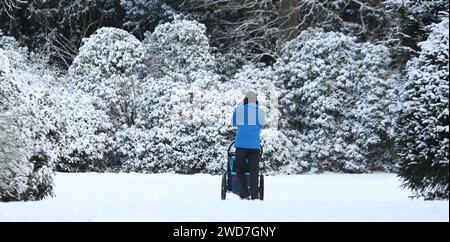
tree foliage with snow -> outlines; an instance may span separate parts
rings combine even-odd
[[[41,72],[42,67],[29,59],[36,59],[40,57],[28,53],[27,49],[21,47],[13,38],[0,35],[0,163],[0,200],[9,201],[38,200],[52,194],[53,180],[52,170],[54,161],[56,157],[52,147],[51,136],[52,123],[48,113],[49,109],[47,96],[49,93],[43,85],[51,76]]]
[[[441,13],[448,14],[449,6],[449,0],[405,0],[401,1],[397,0],[390,0],[385,2],[386,10],[390,15],[391,28],[392,36],[387,40],[392,46],[393,55],[396,60],[397,69],[398,68],[402,70],[405,68],[406,64],[411,58],[419,55],[420,49],[418,43],[425,41],[428,35],[427,26],[431,24],[439,21],[439,17]]]
[[[73,88],[75,97],[81,98],[86,106],[85,108],[74,100],[66,102],[70,111],[75,112],[70,116],[73,120],[69,120],[68,125],[72,135],[69,139],[84,140],[75,142],[80,146],[71,148],[75,152],[81,153],[76,160],[70,159],[66,163],[68,169],[75,169],[72,165],[82,170],[103,169],[108,165],[120,162],[113,148],[119,145],[114,140],[115,132],[125,127],[134,125],[137,114],[136,99],[142,89],[140,81],[144,77],[146,69],[146,53],[142,43],[132,35],[125,31],[113,28],[101,28],[94,34],[84,41],[79,54],[75,59],[68,72],[69,86]],[[82,119],[81,125],[84,130],[77,130],[75,125]]]
[[[449,198],[449,192],[449,94],[449,20],[447,15],[442,21],[429,27],[430,33],[426,41],[420,43],[421,54],[407,63],[407,80],[402,90],[401,101],[402,106],[398,126],[399,166],[399,175],[404,181],[404,185],[427,199]]]
[[[14,37],[31,48],[35,48],[41,51],[47,51],[50,57],[49,61],[65,68],[68,68],[78,52],[82,38],[89,36],[102,26],[121,27],[124,16],[124,12],[120,5],[120,0],[97,0],[93,1],[85,0],[62,0],[28,1],[23,0],[24,4],[19,4],[20,8],[15,8],[10,14],[13,18],[9,17],[0,10],[0,24],[0,28],[7,34]]]
[[[218,129],[215,123],[215,115],[221,115],[220,108],[215,106],[219,102],[219,92],[210,86],[217,77],[202,73],[204,76],[200,75],[175,79],[171,77],[156,79],[149,77],[144,88],[146,94],[139,97],[139,110],[136,125],[123,130],[117,133],[117,139],[125,144],[120,147],[121,152],[129,158],[123,165],[126,170],[153,172],[164,172],[171,171],[179,173],[189,173],[203,172],[207,170],[206,166],[215,163],[222,157],[223,149],[218,148],[225,142],[222,138],[221,132],[225,127]],[[190,85],[185,82],[186,78],[192,81]],[[184,77],[180,73],[177,77]]]
[[[388,80],[387,66],[389,62],[389,52],[384,46],[357,42],[354,37],[349,37],[341,33],[325,32],[319,29],[310,29],[303,32],[295,39],[286,44],[275,68],[279,76],[278,84],[284,91],[280,101],[280,108],[282,113],[281,126],[285,129],[293,129],[299,131],[295,137],[296,153],[300,155],[300,162],[311,164],[313,168],[324,170],[342,170],[352,172],[358,172],[377,168],[387,160],[381,148],[389,141],[388,129],[390,128],[389,119],[389,90],[392,84]]]
[[[110,118],[104,110],[98,109],[95,105],[100,102],[97,98],[90,95],[80,90],[72,90],[63,85],[54,88],[56,104],[52,110],[57,114],[57,125],[55,131],[58,138],[55,143],[56,143],[58,157],[57,158],[56,168],[58,171],[71,172],[94,171],[104,171],[110,167],[114,162],[111,156],[114,147],[113,132],[114,128],[111,122]]]
[[[207,91],[209,86],[218,81],[218,76],[208,70],[215,65],[214,58],[210,52],[210,47],[205,31],[205,26],[194,21],[180,19],[176,17],[172,22],[159,25],[152,34],[148,35],[144,42],[148,52],[153,77],[148,78],[145,84],[146,95],[141,97],[139,104],[141,116],[140,120],[144,127],[152,130],[152,134],[157,135],[159,139],[153,139],[152,142],[158,140],[164,144],[172,144],[172,151],[167,150],[168,147],[160,144],[153,144],[153,146],[164,148],[167,155],[174,156],[166,159],[174,164],[166,166],[175,171],[185,173],[190,173],[195,170],[201,171],[210,160],[201,154],[197,154],[197,158],[191,156],[196,153],[201,150],[193,147],[202,146],[205,142],[211,145],[220,143],[214,135],[195,141],[198,137],[196,133],[208,132],[200,130],[201,123],[196,122],[203,115],[194,113],[193,107],[197,108],[208,100],[195,100],[200,103],[193,104],[193,99],[201,97],[202,87]],[[153,157],[161,157],[164,152],[158,152]],[[204,153],[212,150],[204,146]],[[193,158],[190,162],[187,157]],[[187,153],[192,149],[192,154]]]
[[[128,30],[142,40],[146,31],[153,31],[158,24],[162,20],[167,20],[173,17],[175,10],[167,3],[171,1],[163,0],[121,0],[120,3],[125,11],[125,16],[123,24],[124,28]]]
[[[183,10],[198,16],[199,20],[206,24],[211,35],[213,44],[222,52],[226,53],[234,49],[242,50],[246,59],[257,62],[266,58],[270,61],[274,60],[276,55],[275,51],[276,43],[280,36],[280,27],[281,22],[278,13],[280,6],[280,0],[273,1],[269,0],[222,1],[218,0],[184,0],[180,7]]]
[[[134,100],[137,95],[139,87],[139,82],[143,77],[145,69],[146,53],[142,43],[129,33],[119,29],[106,27],[100,29],[88,38],[84,40],[84,43],[69,70],[69,77],[74,84],[76,88],[94,96],[99,98],[96,104],[97,108],[104,110],[108,113],[116,126],[124,124],[133,124],[136,114]]]
[[[300,13],[299,29],[304,30],[313,27],[319,27],[323,28],[327,31],[341,32],[353,36],[357,36],[359,39],[368,41],[385,40],[390,36],[392,29],[390,12],[386,10],[386,3],[378,0],[338,0],[332,1],[310,0],[299,0],[298,5]]]
[[[171,22],[163,24],[157,26],[154,32],[148,35],[144,42],[147,49],[152,69],[158,76],[170,75],[173,73],[179,73],[185,75],[198,70],[208,70],[214,66],[214,58],[211,54],[208,37],[206,35],[206,28],[204,25],[192,20],[183,20],[178,16]]]

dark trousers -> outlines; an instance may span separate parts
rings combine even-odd
[[[252,199],[258,199],[258,175],[259,171],[260,151],[259,149],[252,149],[236,148],[236,156],[235,167],[239,181],[240,186],[239,189],[239,196],[242,198],[248,197],[249,195],[247,180],[245,176],[245,172],[249,171],[250,175],[250,194]],[[248,165],[246,160],[248,159]]]

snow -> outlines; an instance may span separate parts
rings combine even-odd
[[[55,177],[55,197],[36,202],[20,202],[0,203],[0,221],[449,221],[449,201],[426,201],[408,198],[410,192],[399,187],[400,183],[395,174],[385,173],[361,174],[342,174],[330,173],[318,174],[269,176],[265,178],[265,201],[241,200],[233,194],[228,193],[225,201],[220,200],[220,187],[221,177],[203,174],[189,175],[178,175],[170,173],[156,174],[121,173],[57,173]]]

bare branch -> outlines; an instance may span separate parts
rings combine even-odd
[[[16,9],[20,9],[20,4],[25,4],[28,2],[25,0],[2,0],[2,5],[5,10],[6,14],[12,19],[14,19],[13,14],[12,16],[12,11],[14,11]]]

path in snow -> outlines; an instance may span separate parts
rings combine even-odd
[[[221,177],[201,174],[193,175],[121,173],[117,174],[81,173],[57,173],[55,180],[55,197],[36,202],[22,202],[0,203],[0,221],[449,221],[449,201],[426,201],[409,199],[410,192],[399,187],[400,183],[395,175],[382,173],[370,174],[336,174],[330,173],[317,175],[269,176],[265,178],[265,201],[240,200],[237,196],[228,193],[225,201],[220,201],[220,187]]]

